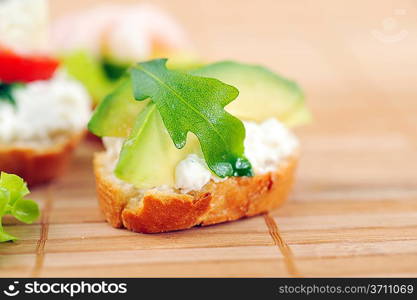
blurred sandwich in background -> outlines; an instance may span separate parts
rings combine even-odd
[[[47,182],[61,174],[68,162],[75,147],[81,139],[85,132],[85,127],[90,115],[91,105],[89,95],[82,85],[67,74],[64,68],[56,58],[50,54],[48,40],[48,2],[44,0],[2,0],[0,4],[0,171],[17,174],[25,179],[30,185]]]

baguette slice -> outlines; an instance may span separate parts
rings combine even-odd
[[[0,170],[3,171],[16,174],[20,176],[31,186],[48,182],[53,179],[62,174],[69,162],[73,151],[85,134],[83,130],[83,132],[75,133],[61,141],[45,149],[39,149],[31,147],[26,147],[0,146]]]
[[[200,225],[205,226],[230,221],[263,213],[281,205],[286,199],[292,187],[298,156],[295,154],[281,162],[279,167],[276,171],[252,177],[233,177],[217,183],[212,181],[205,185],[200,191],[187,194],[163,191],[154,189],[145,191],[139,189],[118,179],[114,176],[105,152],[95,153],[94,166],[99,203],[107,221],[115,228],[126,228],[135,232],[148,233],[157,233],[185,229]]]

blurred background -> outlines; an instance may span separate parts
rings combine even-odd
[[[388,1],[350,1],[310,0],[288,1],[262,0],[252,1],[157,0],[147,2],[157,5],[174,16],[184,26],[200,55],[206,60],[231,59],[263,64],[284,75],[294,79],[304,88],[309,105],[314,114],[314,123],[296,130],[302,140],[303,154],[299,175],[303,192],[297,189],[296,195],[308,191],[310,195],[315,190],[332,194],[334,190],[361,193],[384,191],[396,194],[404,188],[410,193],[417,194],[417,168],[409,166],[417,166],[417,103],[417,2],[412,0]],[[51,4],[53,19],[100,3],[112,1],[87,0],[53,0]],[[116,3],[131,3],[139,1],[120,0]]]

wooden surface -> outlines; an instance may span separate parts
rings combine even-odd
[[[303,148],[297,183],[290,199],[282,208],[268,214],[232,223],[166,234],[146,235],[113,229],[104,222],[97,206],[91,169],[91,154],[94,150],[91,144],[85,144],[78,151],[70,171],[57,182],[34,191],[33,196],[42,206],[42,219],[35,225],[16,225],[12,219],[6,219],[8,232],[23,238],[17,243],[0,244],[0,277],[19,276],[417,276],[417,1],[335,1],[189,1],[156,1],[176,15],[188,29],[202,55],[212,59],[231,58],[262,63],[299,81],[304,88],[315,117],[314,124],[297,130]],[[52,7],[54,17],[97,1],[54,1]]]

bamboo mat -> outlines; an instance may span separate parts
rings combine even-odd
[[[314,124],[296,130],[302,145],[302,156],[294,191],[284,206],[267,214],[235,222],[165,234],[145,235],[111,228],[104,222],[97,205],[91,167],[91,156],[97,147],[87,141],[78,149],[74,161],[66,175],[50,185],[34,190],[33,196],[42,206],[42,218],[37,224],[23,225],[7,218],[6,230],[23,239],[0,245],[0,276],[244,276],[417,276],[417,6],[415,1],[367,1],[361,4],[349,4],[336,1],[246,1],[193,1],[193,15],[186,9],[188,1],[156,1],[178,17],[189,30],[202,54],[213,59],[232,58],[263,63],[299,81],[304,88],[315,117]],[[82,6],[81,1],[53,1],[53,15]]]

